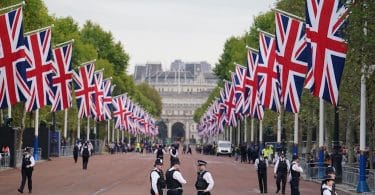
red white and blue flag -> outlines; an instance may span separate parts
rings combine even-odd
[[[226,114],[227,125],[235,127],[237,126],[236,114],[235,112],[236,106],[234,88],[231,82],[225,81],[224,88],[225,98],[224,103]]]
[[[54,94],[54,99],[52,105],[51,111],[54,112],[61,110],[64,110],[72,106],[72,86],[73,74],[71,62],[72,62],[72,42],[70,42],[54,49],[53,48],[54,60],[53,66],[54,74],[52,78],[52,90]]]
[[[243,112],[246,110],[245,105],[245,100],[246,96],[245,96],[247,88],[246,87],[247,72],[247,68],[241,65],[237,64],[236,63],[235,70],[235,74],[232,74],[232,82],[234,86],[234,89],[236,101],[236,114],[242,116],[246,113]]]
[[[91,116],[90,107],[91,109],[91,104],[93,103],[92,96],[95,92],[94,77],[94,70],[95,66],[93,62],[88,62],[83,65],[79,68],[78,72],[74,72],[74,77],[73,75],[74,80],[75,92],[77,102],[79,119],[80,118],[90,118]]]
[[[277,45],[276,50],[276,59],[280,72],[281,96],[281,101],[283,104],[286,111],[297,113],[299,112],[301,97],[308,65],[310,63],[311,49],[310,44],[306,42],[305,25],[302,21],[297,20],[279,12],[275,12],[276,32],[276,41]]]
[[[342,32],[348,13],[348,9],[338,0],[306,0],[306,34],[307,40],[311,43],[312,51],[312,65],[308,72],[306,80],[306,87],[312,91],[313,95],[321,98],[335,105],[337,105],[340,81],[344,67],[346,55],[348,47],[342,36]]]
[[[259,41],[259,54],[257,67],[256,72],[258,79],[258,89],[260,101],[264,108],[268,108],[277,112],[281,111],[280,110],[280,86],[279,79],[278,70],[276,62],[276,43],[274,37],[263,32],[260,32]]]
[[[101,114],[102,116],[103,106],[103,102],[104,92],[102,83],[103,81],[103,70],[99,70],[94,72],[94,94],[93,92],[92,97],[93,103],[91,104],[91,108],[92,116],[98,121],[99,121]]]
[[[112,119],[111,113],[112,107],[112,94],[114,87],[115,86],[111,86],[111,79],[104,79],[102,83],[102,87],[104,92],[103,101],[102,114],[99,119],[101,121],[108,120]]]
[[[125,119],[125,112],[126,112],[125,108],[126,100],[126,96],[124,95],[118,95],[120,96],[113,97],[113,115],[115,124],[115,128],[123,130],[125,129],[125,123],[124,125]]]
[[[18,102],[26,100],[26,96],[29,94],[28,89],[26,82],[26,74],[25,49],[24,45],[25,40],[23,34],[23,20],[22,9],[21,7],[1,15],[0,16],[0,108],[6,108],[17,103]]]
[[[247,77],[248,79],[247,86],[250,90],[249,91],[246,99],[245,104],[249,111],[248,110],[249,115],[253,118],[257,118],[262,121],[264,114],[263,106],[260,103],[260,101],[258,89],[258,77],[256,73],[256,69],[258,62],[258,52],[254,49],[249,48],[247,54]]]
[[[26,49],[26,60],[28,67],[26,70],[26,76],[30,94],[26,101],[25,107],[27,112],[41,108],[47,105],[52,105],[54,95],[51,89],[53,72],[53,65],[51,47],[51,28],[49,27],[45,29],[28,35],[27,34],[25,43]]]

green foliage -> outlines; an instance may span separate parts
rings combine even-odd
[[[142,83],[137,86],[137,87],[142,94],[147,98],[150,99],[155,106],[155,113],[150,113],[153,114],[155,116],[160,116],[161,114],[162,107],[162,103],[160,95],[156,90],[146,83]]]

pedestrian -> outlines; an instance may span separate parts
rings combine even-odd
[[[291,178],[290,182],[291,190],[291,195],[300,195],[299,188],[299,181],[301,173],[303,173],[303,169],[302,168],[299,164],[299,158],[297,155],[293,155],[292,162],[290,170]]]
[[[18,192],[23,193],[23,190],[26,182],[26,178],[28,181],[28,187],[29,193],[32,193],[32,177],[33,167],[35,166],[35,162],[34,158],[31,154],[31,148],[27,147],[26,147],[23,154],[22,162],[22,166],[21,170],[22,178],[21,184],[18,190]]]
[[[177,149],[173,146],[172,146],[169,152],[170,152],[170,163],[172,167],[172,163],[176,157],[177,159],[178,157],[178,153]]]
[[[162,168],[163,164],[163,160],[161,159],[156,159],[154,164],[154,168],[151,172],[150,176],[151,186],[151,195],[163,195],[163,190],[166,186],[166,182],[164,176]]]
[[[331,175],[326,175],[323,181],[323,184],[321,188],[321,195],[337,195],[337,194],[334,189],[335,178]]]
[[[190,144],[188,144],[188,149],[187,154],[191,154],[190,155],[192,154],[192,150]]]
[[[163,161],[163,157],[166,152],[165,151],[160,144],[159,146],[158,144],[158,148],[153,152],[156,154],[156,158],[162,159]]]
[[[83,145],[81,149],[81,153],[83,165],[83,169],[86,170],[87,170],[87,167],[90,155],[91,155],[91,151],[87,141],[83,144]]]
[[[183,178],[181,173],[180,170],[180,162],[178,158],[176,158],[173,163],[171,168],[166,172],[166,179],[167,191],[167,195],[182,195],[183,192],[182,185],[187,183],[185,179]]]
[[[74,145],[73,152],[73,156],[75,163],[77,163],[79,152],[79,147],[78,142]]]
[[[202,160],[198,160],[197,163],[198,170],[197,177],[197,182],[196,180],[195,186],[197,190],[197,195],[211,195],[210,191],[213,189],[214,185],[214,181],[212,176],[211,173],[206,170],[206,168],[207,162],[206,162]]]
[[[280,189],[280,183],[282,183],[281,191],[283,195],[284,193],[285,195],[285,188],[287,179],[288,171],[289,173],[290,164],[289,160],[285,158],[285,157],[283,150],[276,161],[274,168],[274,174],[275,174],[277,190],[276,193],[279,193]]]
[[[241,159],[241,163],[246,163],[247,161],[247,151],[246,148],[247,150],[246,145],[244,142],[240,147]]]
[[[334,180],[336,179],[336,171],[334,167],[332,166],[328,166],[325,171],[326,176],[328,176]],[[330,187],[330,192],[331,190],[333,195],[334,194],[336,193],[335,184],[334,182]],[[320,192],[324,193],[323,192],[324,185],[326,185],[326,180],[323,180],[321,185],[321,189],[322,191]]]
[[[258,176],[259,187],[260,189],[260,193],[267,193],[267,173],[268,161],[263,155],[265,154],[261,153],[261,155],[255,161],[255,165]]]

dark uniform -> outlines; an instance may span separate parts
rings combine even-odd
[[[78,158],[79,150],[78,144],[75,144],[73,150],[73,155],[75,163],[77,163]]]
[[[211,195],[210,191],[213,189],[214,185],[214,181],[210,172],[206,171],[206,168],[207,162],[206,162],[202,160],[198,160],[197,163],[198,170],[197,175],[197,182],[196,180],[195,186],[197,191],[197,195]]]
[[[203,192],[203,190],[205,190],[208,186],[209,185],[207,181],[203,179],[204,174],[208,173],[206,172],[208,171],[204,171],[202,172],[198,172],[197,175],[197,180],[195,184],[196,190],[198,191],[197,194],[200,195],[210,195],[210,192]]]
[[[86,170],[87,168],[88,163],[90,155],[90,150],[87,143],[85,143],[82,147],[82,153],[81,151],[83,165],[83,169]]]
[[[22,167],[21,169],[22,179],[20,188],[17,190],[21,193],[23,193],[23,190],[26,182],[26,178],[28,181],[28,189],[30,194],[32,191],[32,177],[33,167],[35,164],[35,162],[33,156],[31,156],[30,152],[30,148],[26,148],[22,160]]]
[[[288,172],[288,168],[289,162],[282,156],[276,163],[275,167],[276,171],[276,181],[277,189],[276,193],[278,193],[280,190],[280,183],[282,183],[282,188],[281,186],[282,194],[285,194],[285,189],[287,177]]]
[[[166,183],[163,172],[161,169],[156,168],[152,170],[150,174],[151,190],[150,189],[151,195],[155,195],[156,194],[154,190],[152,185],[154,181],[152,180],[157,178],[156,184],[157,190],[159,195],[163,195],[163,190],[166,186]],[[156,159],[155,163],[155,167],[157,165],[163,165],[163,163],[161,159]],[[158,176],[153,175],[155,172],[157,175]]]
[[[258,158],[255,162],[257,168],[258,178],[259,185],[260,191],[260,193],[267,193],[267,169],[268,163],[267,159],[262,158]]]
[[[160,147],[157,149],[156,156],[156,158],[163,159],[164,153],[163,149]]]
[[[167,190],[167,195],[182,195],[183,190],[182,189],[182,184],[177,180],[173,178],[173,175],[176,170],[168,170],[166,173],[166,183],[168,191]]]
[[[296,161],[298,158],[298,156],[293,156],[293,161],[290,168],[291,178],[290,184],[291,188],[291,195],[300,195],[299,189],[299,185],[300,171],[292,169],[295,164],[297,169],[301,169]]]

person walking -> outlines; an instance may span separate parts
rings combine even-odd
[[[172,161],[173,163],[174,159],[178,158],[178,153],[177,149],[173,146],[171,146],[171,148],[169,152],[170,154],[170,164],[172,167]]]
[[[167,195],[182,195],[183,192],[182,185],[187,183],[185,179],[183,178],[181,173],[180,170],[180,162],[178,158],[176,158],[173,162],[172,166],[166,173],[166,179],[167,191]]]
[[[165,151],[161,145],[158,145],[158,148],[153,152],[156,154],[156,158],[162,159],[163,161],[163,157],[166,152]]]
[[[191,145],[189,143],[188,145],[188,149],[187,154],[190,154],[191,156],[192,152]]]
[[[265,154],[261,153],[261,155],[255,161],[255,165],[258,176],[259,187],[260,189],[260,193],[267,193],[267,173],[268,161],[263,155]]]
[[[163,190],[166,186],[166,182],[164,176],[162,168],[163,164],[163,160],[161,159],[156,159],[154,165],[154,170],[153,168],[150,175],[151,187],[151,195],[163,195]]]
[[[280,155],[276,161],[274,168],[274,174],[276,179],[276,183],[277,189],[276,193],[279,193],[280,189],[280,183],[282,183],[281,191],[283,195],[284,193],[285,195],[285,188],[287,179],[287,175],[289,171],[290,165],[290,164],[289,160],[285,158],[284,152],[282,151]]]
[[[296,155],[294,155],[292,159],[292,162],[290,170],[291,178],[290,182],[291,190],[291,195],[300,195],[299,188],[299,181],[301,173],[303,173],[303,169],[302,168],[299,164],[299,157]]]
[[[212,176],[211,173],[206,170],[206,168],[207,162],[206,162],[202,160],[198,160],[197,163],[198,172],[197,175],[197,180],[195,184],[195,186],[197,190],[197,195],[211,195],[210,191],[213,189],[214,185],[214,181]]]
[[[35,162],[34,158],[31,154],[31,149],[28,147],[26,147],[23,154],[22,162],[22,166],[21,170],[22,178],[21,184],[19,188],[20,189],[17,189],[18,192],[23,193],[23,191],[26,181],[27,178],[28,182],[28,187],[29,193],[32,193],[32,177],[33,167],[35,166]]]
[[[335,177],[331,175],[326,175],[323,181],[323,184],[321,188],[321,195],[337,195],[337,194],[334,189]]]
[[[79,152],[79,146],[78,142],[74,145],[73,150],[73,156],[75,163],[77,163]]]
[[[81,149],[81,153],[83,165],[83,169],[86,170],[87,170],[87,166],[88,164],[89,158],[91,155],[91,151],[87,141],[83,144],[83,145]]]

